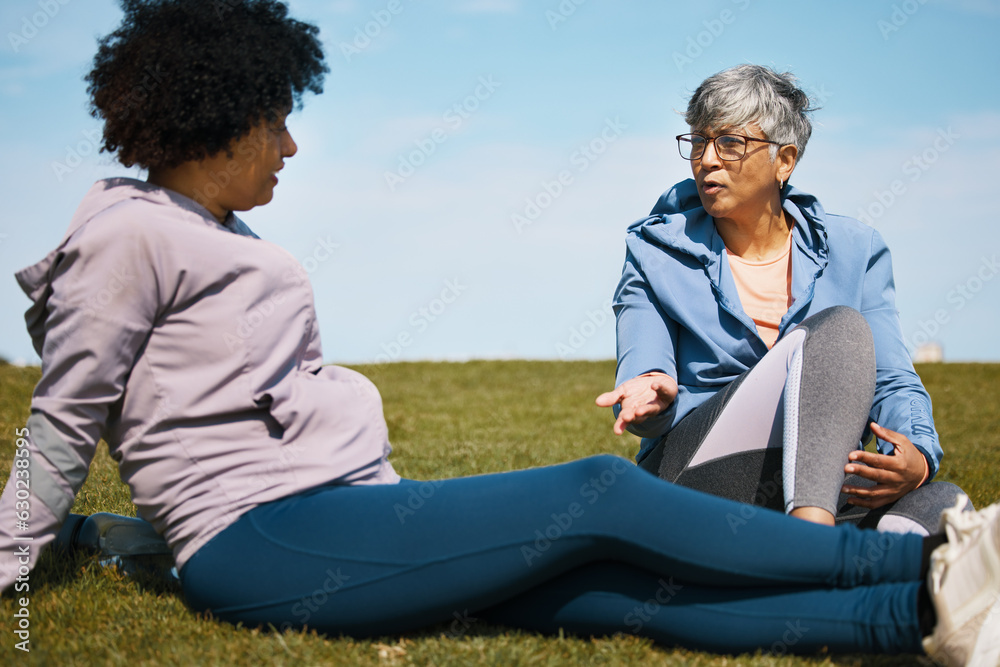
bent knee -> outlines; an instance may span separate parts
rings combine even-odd
[[[896,502],[878,524],[880,530],[900,519],[914,523],[920,526],[926,534],[934,534],[940,530],[941,516],[944,511],[960,503],[964,511],[972,511],[974,508],[971,501],[961,488],[954,484],[946,482],[930,482],[910,492]]]
[[[961,499],[962,503],[962,511],[971,511],[975,509],[971,500],[962,488],[953,483],[940,481],[942,482],[929,482],[910,493],[917,493],[923,503],[938,510],[938,515],[946,509],[954,507]]]
[[[626,459],[619,456],[608,454],[601,454],[580,459],[569,464],[575,468],[577,473],[585,481],[598,480],[606,487],[622,476],[633,473],[640,469],[635,465]]]
[[[874,381],[875,356],[873,335],[870,326],[862,314],[853,308],[845,306],[833,306],[805,319],[800,326],[806,330],[806,339],[803,346],[807,354],[814,358],[827,360],[833,369],[839,368],[844,360],[850,360],[849,367]]]
[[[849,306],[837,305],[825,309],[805,319],[801,325],[807,326],[810,331],[816,333],[823,331],[837,332],[848,338],[866,337],[871,340],[871,329],[867,321],[859,311]]]

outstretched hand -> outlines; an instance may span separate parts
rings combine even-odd
[[[849,495],[847,503],[872,509],[877,508],[897,500],[910,491],[918,487],[923,481],[927,472],[927,463],[923,455],[905,435],[884,428],[873,422],[870,426],[873,433],[881,440],[891,443],[895,449],[893,455],[885,455],[860,450],[851,452],[848,457],[850,462],[845,466],[845,473],[856,475],[877,482],[873,487],[862,487],[845,485],[842,490]]]
[[[599,395],[596,400],[596,404],[601,407],[609,407],[620,403],[621,409],[614,426],[614,433],[621,435],[629,424],[639,423],[667,409],[676,397],[678,390],[676,380],[663,373],[655,372],[642,375],[624,382],[613,390]]]

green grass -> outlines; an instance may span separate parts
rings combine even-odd
[[[548,637],[475,622],[469,628],[441,625],[422,632],[367,641],[321,637],[309,632],[272,633],[228,625],[188,612],[178,591],[153,581],[129,579],[82,556],[71,562],[45,557],[31,577],[31,654],[16,651],[10,623],[17,605],[10,592],[0,600],[0,664],[81,665],[409,665],[563,665],[903,665],[914,664],[914,657],[820,655],[807,658],[763,655],[723,656],[660,647],[632,635],[607,638]],[[562,462],[600,452],[634,456],[637,439],[612,435],[609,413],[593,406],[593,397],[612,386],[614,362],[472,362],[463,364],[413,363],[358,367],[381,388],[394,451],[392,462],[402,475],[418,479],[483,473]],[[918,368],[934,401],[936,422],[947,454],[939,478],[961,484],[979,507],[1000,500],[1000,443],[994,435],[1000,428],[1000,365],[926,365]],[[0,365],[0,480],[9,473],[16,429],[24,426],[38,369]],[[115,465],[102,444],[73,511],[135,514],[126,487],[121,483]]]

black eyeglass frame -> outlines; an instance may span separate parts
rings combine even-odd
[[[690,161],[700,160],[704,155],[709,141],[714,144],[716,153],[720,160],[727,161],[735,161],[742,160],[746,155],[747,144],[744,144],[743,154],[738,157],[732,158],[723,158],[717,142],[720,137],[735,137],[743,139],[746,141],[755,141],[780,146],[785,145],[778,142],[730,133],[726,133],[715,137],[710,137],[697,133],[678,134],[675,138],[678,143],[678,150],[681,158]],[[685,157],[681,145],[681,139],[687,137],[700,137],[706,141],[705,146],[702,150],[701,154],[696,157]],[[693,149],[693,142],[688,139],[688,143],[692,144]]]

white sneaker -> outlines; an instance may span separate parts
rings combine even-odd
[[[1000,667],[1000,502],[977,512],[962,512],[968,498],[961,496],[955,506],[942,514],[941,526],[949,541],[932,552],[928,583],[929,592],[937,615],[937,624],[932,635],[924,639],[923,646],[928,655],[946,665],[977,667]]]

